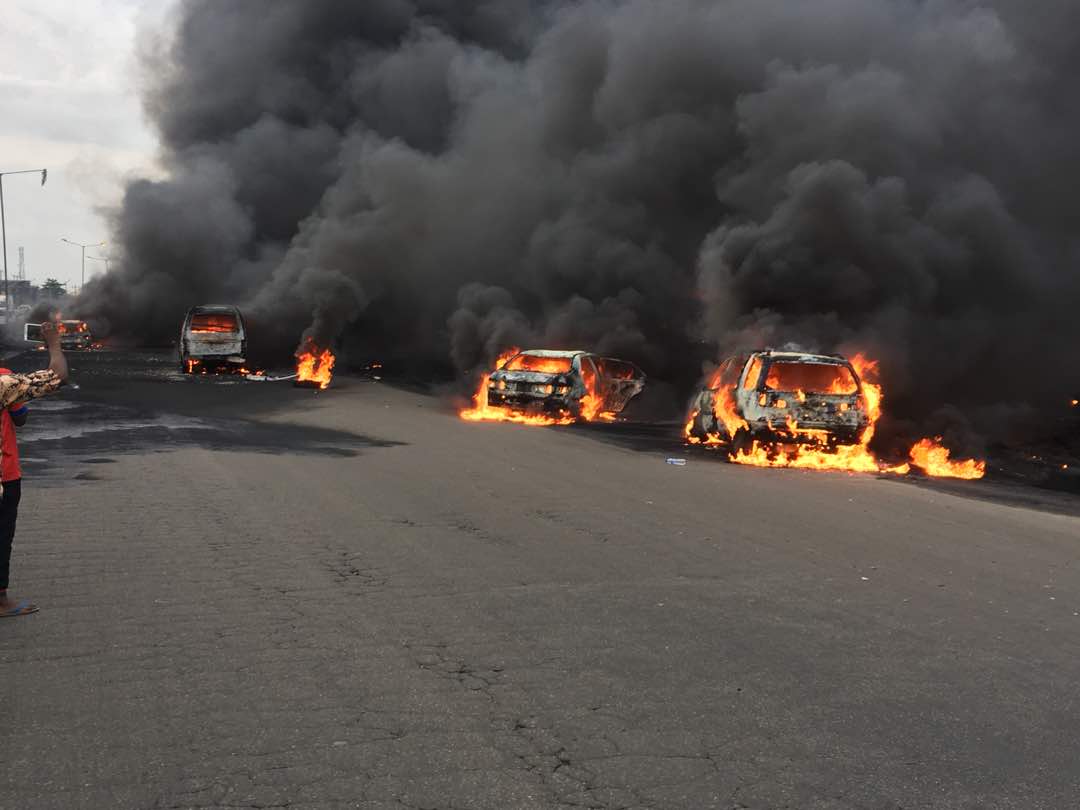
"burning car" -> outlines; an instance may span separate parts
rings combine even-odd
[[[487,376],[477,394],[475,408],[462,412],[463,418],[521,421],[539,424],[564,424],[579,420],[612,419],[644,388],[645,374],[630,362],[579,351],[519,350],[514,349],[501,357],[494,371]]]
[[[67,319],[59,322],[59,328],[61,345],[64,350],[85,350],[93,347],[93,336],[89,326],[85,321]]]
[[[852,364],[842,356],[766,350],[727,358],[696,398],[687,432],[690,437],[703,441],[729,441],[736,451],[756,441],[765,444],[783,444],[795,441],[831,449],[838,446],[858,444],[872,422],[871,412],[861,380]]]
[[[694,400],[684,431],[689,444],[726,445],[731,462],[755,466],[884,473],[906,476],[914,465],[928,476],[976,479],[985,475],[986,462],[976,459],[953,459],[939,437],[922,439],[910,448],[908,461],[879,459],[869,447],[882,411],[883,396],[878,363],[859,353],[849,360],[842,356],[766,350],[728,358],[711,376],[709,382]]]
[[[201,366],[214,368],[226,366],[241,367],[246,361],[247,337],[243,318],[238,308],[230,305],[205,305],[193,307],[187,312],[181,331],[178,347],[181,370],[185,373],[192,373]]]

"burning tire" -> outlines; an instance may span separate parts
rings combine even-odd
[[[733,457],[751,452],[754,442],[753,436],[749,430],[745,428],[739,428],[731,439],[729,446],[729,456]]]
[[[709,422],[713,421],[707,413],[703,412],[699,409],[695,409],[692,417],[686,429],[686,436],[695,439],[699,442],[704,442],[709,439],[711,434]]]

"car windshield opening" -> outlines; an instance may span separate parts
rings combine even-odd
[[[200,313],[192,316],[191,325],[191,331],[198,333],[227,333],[237,331],[237,321],[235,316],[227,313]]]
[[[847,366],[835,364],[787,362],[774,362],[770,365],[766,380],[766,387],[774,391],[792,392],[801,391],[805,393],[847,395],[856,394],[858,387],[854,376]]]
[[[510,360],[503,368],[509,371],[527,371],[556,374],[571,372],[573,357],[549,357],[527,354],[519,354]]]

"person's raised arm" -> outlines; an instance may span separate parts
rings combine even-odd
[[[67,381],[69,372],[68,365],[61,347],[60,334],[57,324],[52,321],[47,321],[41,326],[42,337],[49,351],[49,369],[55,373],[62,381]]]
[[[49,349],[50,355],[49,369],[22,374],[0,373],[0,408],[7,408],[17,402],[30,400],[56,392],[68,378],[68,366],[60,346],[59,330],[54,323],[42,324],[42,337]]]

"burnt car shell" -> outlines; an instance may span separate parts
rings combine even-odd
[[[88,349],[92,347],[93,341],[93,335],[87,323],[79,320],[62,320],[60,324],[60,337],[61,347],[66,350]]]
[[[231,305],[202,305],[191,308],[187,313],[181,329],[178,352],[182,370],[188,371],[189,360],[217,366],[232,366],[241,365],[246,361],[247,337],[244,321],[238,308]]]
[[[634,364],[612,358],[604,358],[582,351],[527,350],[518,353],[489,375],[487,394],[487,405],[524,412],[557,416],[567,414],[576,418],[580,416],[582,400],[590,391],[586,379],[594,380],[593,387],[602,403],[601,410],[615,414],[623,409],[629,400],[643,389],[646,377]]]
[[[731,392],[735,413],[745,421],[748,436],[763,442],[780,443],[793,440],[827,447],[858,443],[869,422],[860,380],[853,366],[842,356],[765,350],[731,358],[725,361],[713,379],[714,386],[702,390],[694,404],[697,413],[692,424],[692,434],[703,437],[709,434],[732,440],[715,414],[716,401],[725,389]]]

